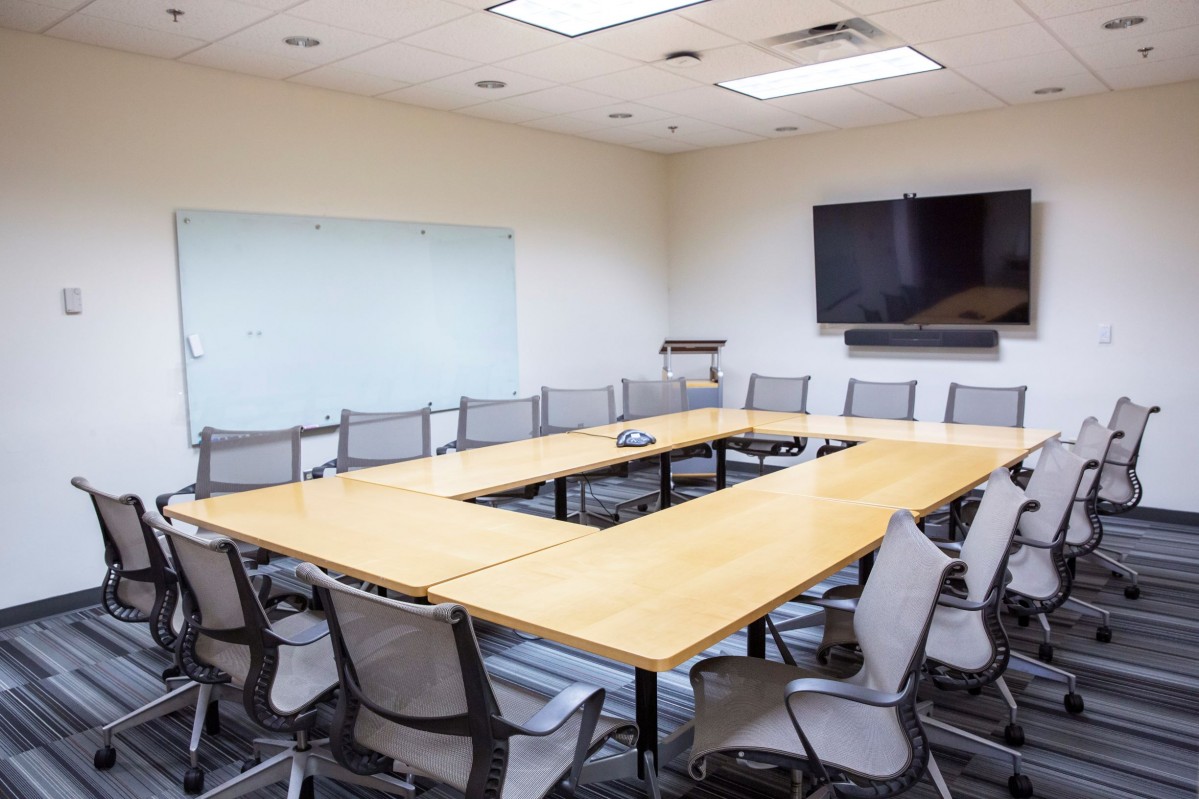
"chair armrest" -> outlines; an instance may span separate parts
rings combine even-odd
[[[493,727],[497,735],[504,737],[515,735],[542,737],[552,734],[562,727],[577,711],[589,703],[597,702],[601,708],[605,693],[603,688],[580,682],[575,682],[565,688],[555,696],[535,714],[521,725],[501,717],[493,717]]]
[[[1013,537],[1013,543],[1023,546],[1028,546],[1039,549],[1052,549],[1060,545],[1065,533],[1059,531],[1050,542],[1035,541],[1018,534]]]
[[[971,601],[963,597],[943,593],[938,597],[937,604],[940,605],[967,611],[980,611],[988,607],[994,603],[995,597],[994,589],[992,589],[982,601]]]
[[[270,595],[273,586],[273,582],[269,575],[258,573],[250,575],[251,585],[256,589],[259,601],[265,606]]]
[[[160,515],[164,515],[164,509],[170,502],[173,497],[183,495],[195,495],[196,485],[193,483],[176,491],[159,495],[156,499],[156,506]]]
[[[837,610],[852,613],[856,612],[857,607],[859,600],[857,597],[847,598],[802,597],[799,601],[804,604],[808,604],[831,610]]]
[[[902,690],[895,693],[882,692],[862,686],[837,680],[821,678],[800,678],[790,681],[784,689],[785,697],[788,701],[793,695],[801,693],[812,693],[828,695],[878,707],[892,707],[897,705],[909,694],[912,677],[909,677]]]
[[[305,630],[291,638],[285,638],[270,630],[265,631],[264,635],[268,643],[278,646],[305,646],[313,643],[329,635],[329,629],[327,621],[322,621]]]
[[[324,471],[331,468],[336,469],[338,459],[334,458],[321,465],[322,466],[314,467],[311,471],[311,477],[314,479],[319,479],[324,477]]]
[[[451,441],[444,445],[439,447],[437,447],[435,451],[436,455],[445,455],[451,449],[457,449],[457,444],[456,439],[455,441]]]

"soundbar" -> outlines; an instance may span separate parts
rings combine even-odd
[[[847,346],[892,347],[955,348],[993,348],[998,346],[998,332],[992,329],[951,330],[851,328],[844,331],[844,341]]]

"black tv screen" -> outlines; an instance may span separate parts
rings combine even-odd
[[[815,206],[813,210],[817,315],[818,323],[955,324],[1030,324],[1030,261],[1031,189]]]

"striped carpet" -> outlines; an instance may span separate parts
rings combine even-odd
[[[1076,673],[1087,711],[1071,717],[1062,710],[1062,686],[1012,673],[1007,677],[1020,705],[1026,737],[1025,769],[1040,799],[1195,799],[1199,762],[1199,536],[1195,528],[1108,519],[1107,544],[1141,572],[1142,598],[1134,602],[1123,597],[1123,580],[1087,561],[1079,565],[1077,595],[1112,611],[1113,642],[1105,645],[1094,640],[1094,623],[1064,610],[1053,614],[1055,664]],[[158,674],[170,663],[141,626],[117,622],[95,607],[0,630],[0,796],[18,799],[150,799],[185,796],[181,788],[191,713],[182,712],[124,733],[117,738],[118,762],[110,771],[95,771],[91,759],[101,740],[98,727],[162,693]],[[579,679],[608,690],[607,711],[632,717],[634,699],[631,668],[543,640],[527,641],[508,630],[481,623],[476,627],[491,671],[545,693]],[[682,758],[666,765],[661,783],[664,798],[788,797],[787,776],[779,771],[751,771],[729,763],[700,784],[689,779]],[[201,755],[209,789],[235,775],[253,737],[262,735],[236,706],[224,706],[220,735],[205,737]],[[936,756],[957,799],[1003,799],[1010,766],[1002,761],[937,749]],[[990,688],[978,697],[929,689],[923,693],[936,702],[940,719],[999,741],[1006,718],[1002,702]],[[660,678],[660,727],[668,731],[691,714],[692,700],[687,678],[691,662]],[[618,487],[612,480],[593,481],[589,510],[654,489],[654,476],[644,471]],[[623,799],[644,796],[642,784],[633,780],[580,788],[580,798]],[[786,634],[798,660],[813,665],[819,629]],[[318,779],[317,794],[324,797],[375,797],[383,795]],[[1035,654],[1039,630],[1008,625],[1017,651]],[[552,489],[533,501],[510,504],[509,508],[552,516]],[[744,635],[736,634],[703,654],[744,653]],[[831,675],[850,673],[855,665],[848,656],[834,656],[826,670]],[[938,795],[927,781],[906,795],[916,799],[929,799]],[[456,796],[450,789],[432,788],[422,794],[432,799]],[[295,562],[279,559],[265,569],[285,574]],[[280,784],[253,796],[284,797]],[[852,568],[836,576],[829,584],[855,580]],[[578,501],[578,487],[571,484],[571,507]]]

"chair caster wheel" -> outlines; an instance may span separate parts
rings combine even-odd
[[[1112,639],[1112,632],[1109,626],[1099,626],[1096,631],[1096,640],[1103,643],[1109,643]]]
[[[967,690],[968,695],[976,696],[981,695],[982,691],[981,687],[972,687]]]
[[[1026,615],[1018,615],[1017,618],[1017,623],[1019,627],[1028,627],[1030,623],[1030,618]]]
[[[217,702],[212,702],[209,705],[205,718],[205,733],[211,736],[219,735],[221,730],[219,707]]]
[[[202,793],[203,789],[205,772],[201,768],[195,767],[191,767],[185,773],[183,783],[184,792],[191,795]]]
[[[1023,745],[1025,741],[1024,731],[1021,725],[1012,723],[1006,726],[1004,732],[1004,736],[1006,743],[1013,747],[1019,747]]]
[[[1051,644],[1041,643],[1038,648],[1038,658],[1042,661],[1048,663],[1052,662],[1053,658],[1053,647]]]
[[[306,777],[302,782],[300,794],[299,793],[300,799],[316,799],[314,777]]]
[[[1127,599],[1134,600],[1138,599],[1141,593],[1138,585],[1132,585],[1126,587],[1124,590],[1124,595]]]
[[[161,674],[161,680],[165,683],[172,679],[183,676],[182,671],[179,667],[174,665],[165,669]]]
[[[613,523],[618,523],[620,522],[620,518],[619,514],[613,513],[612,518]]]
[[[1084,711],[1084,701],[1080,694],[1068,694],[1064,696],[1064,705],[1066,710],[1072,714],[1078,714]]]
[[[642,504],[637,506],[638,511],[643,512],[643,513],[648,511],[648,505],[646,504]]]
[[[117,755],[114,747],[110,746],[104,746],[97,750],[94,757],[94,767],[99,770],[106,770],[112,768],[115,764]]]
[[[261,760],[258,756],[245,759],[240,766],[240,773],[245,773],[260,765]]]
[[[1120,572],[1112,570],[1111,573],[1112,576],[1118,578],[1122,578],[1123,576],[1124,575]]]
[[[1033,795],[1032,783],[1030,779],[1024,775],[1013,775],[1009,778],[1008,785],[1010,795],[1016,799],[1027,799]]]

